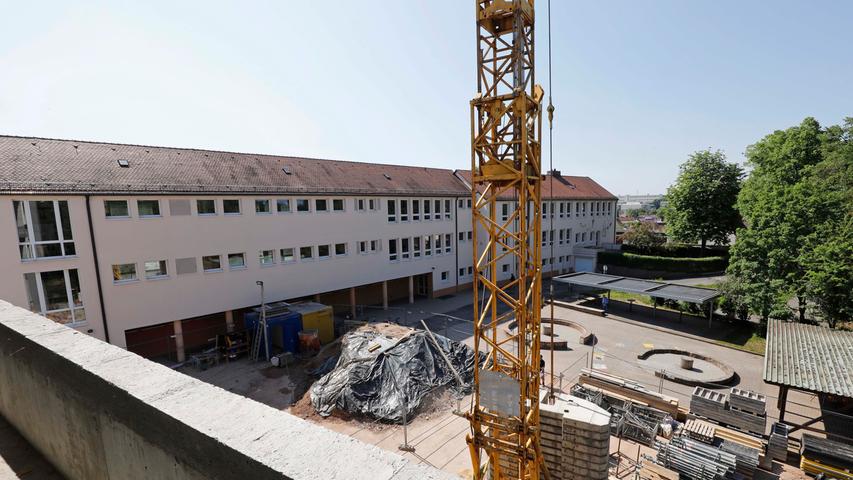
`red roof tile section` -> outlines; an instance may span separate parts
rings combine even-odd
[[[159,192],[168,193],[307,193],[393,195],[469,195],[467,187],[453,175],[453,170],[241,153],[22,137],[0,136],[0,192],[48,192],[127,193]],[[118,160],[127,160],[128,167],[121,167]]]

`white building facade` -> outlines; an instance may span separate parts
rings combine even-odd
[[[310,298],[335,306],[337,312],[355,314],[359,305],[387,306],[395,301],[410,302],[419,297],[439,296],[469,287],[473,278],[473,243],[470,190],[462,174],[448,170],[194,150],[0,136],[0,233],[0,298],[42,314],[94,336],[145,355],[156,356],[175,348],[175,336],[188,348],[205,343],[212,336],[240,324],[244,312],[260,303],[258,281],[263,282],[266,302]],[[589,179],[568,176],[568,182],[592,184],[598,189],[578,188],[575,196],[554,190],[543,219],[543,271],[552,273],[572,271],[583,247],[613,242],[617,199]],[[515,275],[512,264],[502,268],[503,280]]]

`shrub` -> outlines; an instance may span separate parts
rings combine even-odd
[[[626,253],[667,257],[691,258],[720,256],[728,258],[729,250],[728,246],[719,246],[707,247],[704,251],[699,246],[684,244],[672,243],[668,243],[657,246],[642,246],[627,244],[622,244],[622,251]]]
[[[608,252],[604,251],[598,253],[598,260],[599,264],[641,269],[674,272],[707,273],[724,271],[727,267],[728,259],[722,256],[694,258],[683,258],[633,254],[634,253]]]

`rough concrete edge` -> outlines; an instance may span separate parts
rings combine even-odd
[[[18,343],[33,342],[38,348],[25,352],[29,356],[40,356],[50,363],[59,363],[80,371],[87,383],[100,384],[118,389],[127,396],[125,403],[138,403],[141,407],[152,409],[154,415],[173,420],[187,427],[189,434],[209,437],[221,447],[246,458],[247,464],[254,464],[270,470],[278,478],[289,478],[283,470],[291,470],[295,467],[317,467],[314,472],[303,470],[289,473],[298,473],[300,478],[326,478],[330,471],[329,459],[338,453],[346,451],[347,457],[338,462],[341,468],[331,474],[347,472],[350,478],[378,478],[397,479],[416,478],[443,479],[458,478],[448,473],[423,465],[417,465],[399,455],[324,428],[268,406],[189,377],[114,346],[110,345],[0,300],[0,328],[18,337]],[[182,405],[179,398],[183,386],[189,386],[188,397],[213,392],[231,405],[235,403],[260,417],[269,428],[278,423],[296,430],[276,432],[268,428],[258,437],[246,444],[244,439],[226,435],[216,436],[214,430],[220,427],[202,417],[189,422],[180,416],[188,411],[199,411],[191,405]],[[174,382],[175,389],[153,397],[133,392],[139,385],[140,378],[110,378],[102,372],[105,363],[111,363],[110,367],[133,367],[133,363],[162,375],[158,387]],[[278,448],[266,449],[260,446],[291,446],[300,431],[304,434],[312,432],[323,439],[312,444],[315,448],[301,455],[287,454]],[[82,342],[100,351],[116,353],[104,362],[99,362],[91,355],[82,354],[83,349],[70,345],[58,346],[72,342]],[[121,421],[123,415],[115,415],[115,401],[100,405],[105,413]],[[365,462],[364,470],[358,473],[354,448],[362,450],[361,460]],[[340,448],[324,456],[321,448]],[[283,435],[276,444],[274,435]],[[193,389],[208,391],[194,394]],[[257,441],[266,436],[263,445]],[[10,312],[14,316],[5,319]]]

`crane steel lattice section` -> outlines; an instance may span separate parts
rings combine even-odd
[[[488,355],[482,371],[475,368],[475,388],[472,409],[467,415],[472,426],[468,440],[476,477],[481,479],[487,469],[495,479],[508,478],[538,480],[544,467],[539,444],[539,411],[541,288],[541,175],[540,152],[542,88],[534,83],[534,0],[475,0],[477,17],[478,94],[471,102],[472,148],[472,187],[474,245],[478,245],[478,232],[486,235],[483,249],[474,248],[474,327],[475,349]],[[498,336],[498,325],[512,318],[518,320],[515,335]],[[498,281],[499,266],[508,262],[514,270],[507,284]]]

